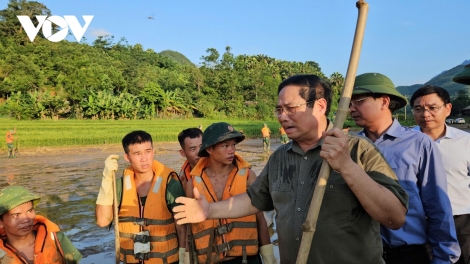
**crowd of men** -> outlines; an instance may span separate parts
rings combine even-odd
[[[123,263],[277,263],[263,212],[275,210],[280,263],[295,263],[303,235],[302,225],[306,218],[322,162],[326,160],[332,169],[328,181],[307,263],[409,264],[470,263],[470,134],[446,124],[445,120],[452,110],[449,93],[441,87],[427,85],[420,88],[413,94],[409,102],[417,126],[413,128],[403,127],[393,116],[394,112],[408,104],[408,99],[398,92],[390,79],[381,73],[365,73],[356,77],[349,109],[352,118],[361,131],[354,133],[335,128],[328,119],[332,97],[329,83],[316,75],[295,75],[283,81],[278,87],[278,97],[275,114],[282,128],[281,135],[286,135],[281,144],[271,155],[262,172],[257,176],[247,161],[236,152],[236,145],[245,139],[245,135],[224,122],[213,123],[203,131],[198,128],[187,128],[178,135],[182,155],[186,160],[179,173],[155,160],[152,138],[146,131],[132,131],[122,139],[124,159],[130,164],[113,183],[114,174],[119,171],[117,155],[111,155],[106,159],[95,211],[98,226],[107,227],[112,223],[116,207],[119,218],[120,258]],[[0,262],[8,260],[12,263],[77,263],[81,258],[80,254],[54,223],[34,213],[40,198],[18,185],[0,191]],[[457,82],[470,85],[470,64],[453,79]],[[266,124],[262,128],[264,151],[270,152],[270,131]],[[114,208],[114,195],[118,201]]]

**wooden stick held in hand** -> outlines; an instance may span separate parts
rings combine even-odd
[[[368,5],[365,1],[361,0],[356,3],[356,7],[358,8],[358,17],[354,39],[347,72],[345,82],[336,114],[336,118],[334,123],[334,127],[342,128],[345,120],[349,111],[349,106],[358,65],[365,27],[368,10]],[[321,168],[311,202],[306,220],[302,226],[303,234],[299,252],[297,258],[296,264],[303,264],[307,263],[313,238],[316,228],[317,221],[326,186],[331,169],[326,160],[323,160]]]
[[[120,264],[120,244],[119,229],[118,208],[117,192],[115,171],[112,172],[113,188],[113,207],[114,221],[115,241],[115,242],[116,264]]]

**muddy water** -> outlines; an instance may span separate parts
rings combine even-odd
[[[114,232],[105,228],[96,227],[94,215],[95,202],[101,181],[101,175],[106,157],[111,154],[118,154],[122,157],[119,159],[120,171],[127,165],[122,156],[122,147],[118,145],[106,145],[93,147],[59,148],[40,148],[21,151],[20,156],[14,159],[7,159],[4,154],[0,156],[0,189],[12,184],[21,185],[40,195],[42,199],[37,209],[37,213],[43,215],[59,225],[61,229],[71,240],[84,257],[81,263],[111,263],[114,257]],[[261,140],[245,140],[238,145],[237,153],[251,163],[255,172],[259,174],[267,161],[268,156],[262,154],[263,148]],[[184,160],[179,154],[179,145],[175,143],[154,143],[156,159],[179,172],[181,166]],[[279,139],[274,139],[271,146],[272,151],[279,146]]]

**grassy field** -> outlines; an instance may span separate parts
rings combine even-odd
[[[177,141],[177,136],[184,128],[203,126],[203,130],[213,123],[222,121],[230,123],[234,128],[238,130],[242,129],[245,134],[248,138],[261,137],[260,130],[265,122],[271,129],[273,137],[278,137],[278,131],[279,125],[277,121],[267,121],[227,120],[189,119],[166,119],[123,121],[111,120],[107,121],[95,120],[63,120],[55,121],[49,120],[19,121],[12,119],[4,118],[0,118],[0,130],[4,136],[8,129],[9,130],[16,127],[17,133],[17,137],[20,148],[46,147],[55,146],[79,146],[92,145],[113,144],[120,143],[124,135],[134,130],[143,130],[151,134],[154,142],[171,142]],[[6,151],[6,145],[4,139],[0,149]]]

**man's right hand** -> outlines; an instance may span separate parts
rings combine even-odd
[[[116,172],[118,169],[118,163],[119,155],[111,154],[113,155],[109,155],[105,161],[105,167],[103,171],[103,176],[106,178],[112,179],[113,172]]]
[[[198,223],[203,221],[207,219],[209,215],[210,205],[206,199],[204,195],[201,195],[196,187],[193,190],[194,198],[178,197],[174,202],[182,204],[173,208],[173,212],[176,213],[174,217],[177,221],[177,225],[182,225],[188,223]]]
[[[117,159],[120,157],[117,155],[109,155],[105,161],[105,167],[103,171],[103,174],[101,186],[96,203],[100,205],[113,205],[113,176],[114,172],[118,170],[118,164]]]

